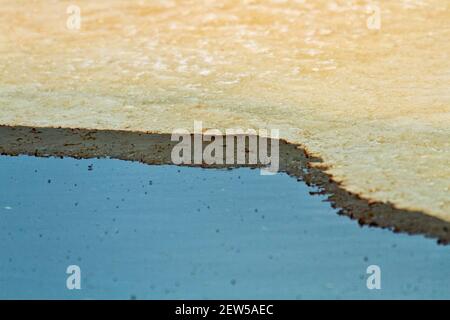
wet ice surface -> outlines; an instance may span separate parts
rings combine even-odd
[[[258,170],[243,169],[229,170],[211,170],[170,166],[150,166],[138,163],[106,159],[86,160],[1,156],[0,164],[0,298],[125,298],[149,299],[240,298],[450,298],[450,248],[436,245],[435,241],[418,236],[409,236],[375,228],[360,228],[355,221],[337,215],[323,197],[309,195],[310,188],[284,174],[261,176]],[[381,267],[382,290],[368,290],[366,286],[366,268],[373,263]],[[82,290],[67,290],[66,285],[68,265],[80,265]]]

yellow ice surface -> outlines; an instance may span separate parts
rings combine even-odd
[[[207,128],[278,128],[280,137],[303,146],[312,153],[321,157],[329,167],[328,172],[348,190],[368,199],[394,203],[397,208],[418,210],[450,222],[450,0],[333,1],[293,0],[251,1],[178,1],[84,0],[62,1],[0,0],[0,124],[17,125],[120,129],[170,133],[175,128],[193,129],[193,120],[202,121]],[[81,24],[77,30],[77,8],[80,8]]]

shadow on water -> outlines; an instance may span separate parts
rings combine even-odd
[[[0,126],[0,153],[8,155],[33,155],[43,157],[54,156],[58,157],[91,158],[101,158],[105,157],[123,160],[136,161],[154,165],[171,164],[171,151],[178,142],[172,142],[169,134],[160,134],[113,130],[98,130],[59,128],[37,128],[18,126]],[[300,146],[291,144],[280,139],[279,143],[280,161],[280,171],[285,172],[309,185],[318,187],[317,193],[325,195],[333,208],[339,208],[338,213],[357,220],[360,225],[367,225],[390,229],[396,232],[403,232],[411,234],[420,234],[437,239],[439,244],[447,244],[450,240],[450,223],[430,216],[419,211],[412,211],[395,208],[392,204],[368,200],[347,191],[334,181],[332,176],[327,174],[320,158],[310,156],[307,151]],[[203,167],[232,168],[237,166],[213,166],[199,165]]]

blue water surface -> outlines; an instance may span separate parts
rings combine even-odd
[[[86,160],[0,156],[0,299],[41,299],[258,299],[355,298],[359,299],[410,298],[441,299],[450,297],[450,247],[437,245],[435,241],[419,236],[410,236],[376,228],[361,227],[354,221],[336,214],[324,197],[308,194],[314,190],[282,173],[272,176],[261,176],[258,170],[247,169],[223,170],[167,166],[151,166],[139,163],[108,159],[92,159]],[[81,290],[68,290],[66,285],[68,265],[78,265],[81,270]],[[366,285],[368,275],[366,270],[371,264],[381,267],[381,289],[369,290]]]

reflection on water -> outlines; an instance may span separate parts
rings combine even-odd
[[[177,298],[450,298],[450,249],[420,236],[408,236],[374,228],[359,228],[355,222],[340,216],[319,196],[310,196],[311,188],[285,175],[261,176],[258,170],[243,169],[229,170],[211,170],[170,166],[150,166],[137,163],[106,159],[84,160],[2,156],[0,160],[0,298]],[[370,265],[380,265],[382,274],[382,290],[368,290],[366,286],[366,268]],[[67,290],[66,285],[66,267],[77,264],[81,269],[81,290]]]

